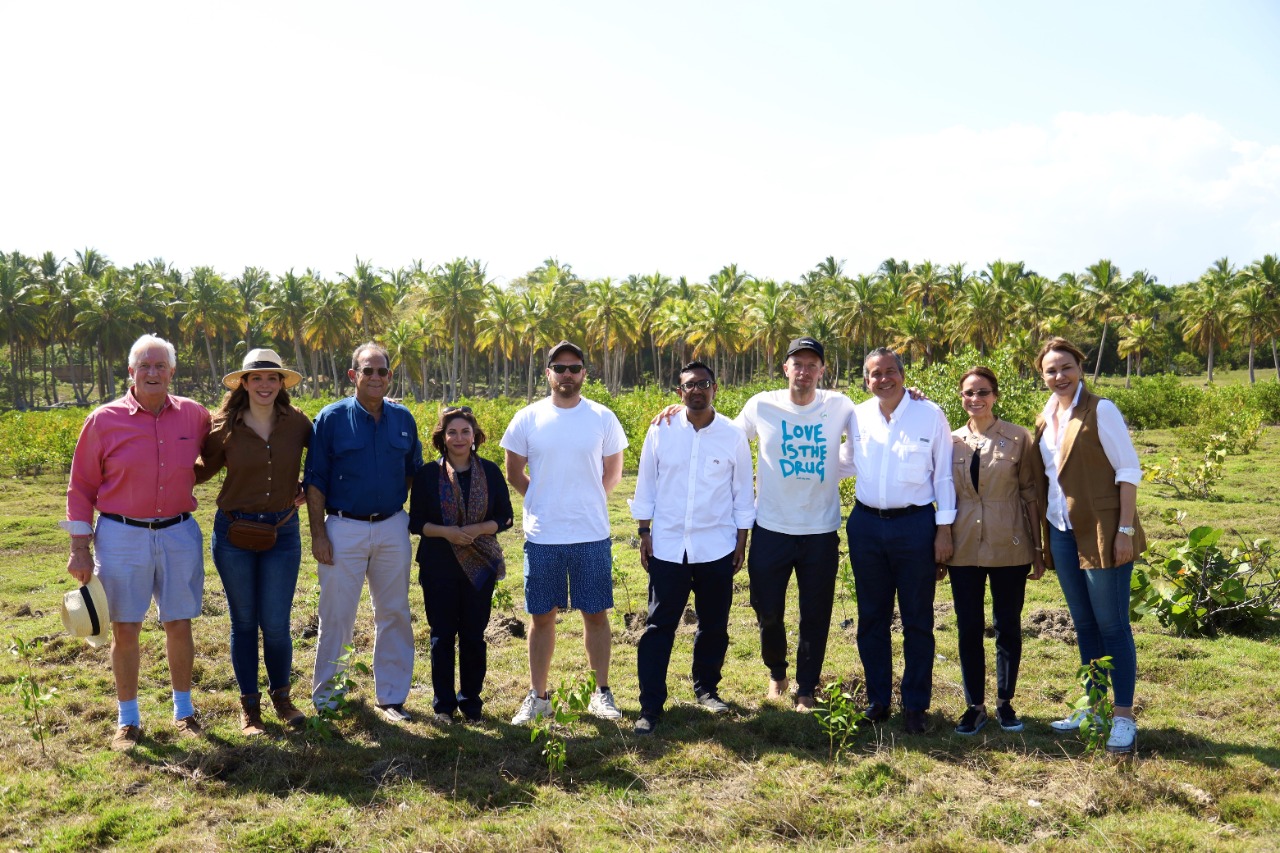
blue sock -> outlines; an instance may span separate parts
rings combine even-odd
[[[193,715],[194,711],[190,691],[183,692],[175,690],[173,692],[174,716],[174,720],[186,718]]]
[[[138,699],[123,701],[118,701],[118,726],[124,726],[129,725],[140,726],[140,715],[138,707]]]

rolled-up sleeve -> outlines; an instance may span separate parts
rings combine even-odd
[[[735,469],[732,482],[733,492],[733,514],[736,527],[740,530],[747,530],[753,526],[756,515],[754,488],[754,472],[750,444],[743,433],[736,442],[734,458]]]
[[[932,476],[935,500],[937,505],[935,520],[938,525],[951,525],[956,519],[956,496],[952,474],[952,443],[950,429],[944,413],[939,409],[936,413],[935,427],[932,442],[933,469]]]
[[[1142,479],[1141,464],[1120,411],[1110,400],[1099,399],[1097,409],[1097,418],[1100,440],[1109,462],[1115,470],[1115,483],[1141,484]]]

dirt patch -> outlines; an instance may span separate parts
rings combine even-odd
[[[312,613],[304,621],[299,624],[292,626],[293,633],[297,636],[304,639],[310,639],[318,636],[319,624],[319,617],[318,613]]]
[[[637,645],[645,630],[647,617],[647,613],[643,612],[622,613],[624,629],[621,634],[621,641],[631,645]]]
[[[492,613],[484,635],[487,643],[496,645],[504,643],[513,638],[526,638],[526,626],[523,620],[518,619],[505,613]]]
[[[44,611],[33,611],[30,604],[22,604],[15,610],[14,615],[16,617],[40,617],[44,615]]]
[[[954,608],[952,602],[935,602],[934,607],[935,631],[940,617],[952,612]],[[900,612],[895,608],[892,618],[891,627],[892,632],[902,633],[902,625]]]
[[[1064,609],[1038,609],[1029,614],[1024,621],[1023,636],[1038,637],[1070,643],[1075,643],[1076,635],[1068,611]]]

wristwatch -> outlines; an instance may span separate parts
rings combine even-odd
[[[1136,531],[1136,528],[1132,526],[1118,526],[1118,532],[1126,535],[1131,537],[1135,535]]]
[[[647,526],[642,526],[638,528],[638,536],[648,535],[651,534],[651,528]]]

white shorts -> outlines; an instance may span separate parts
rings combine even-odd
[[[144,621],[153,598],[157,605],[160,623],[193,618],[201,613],[204,581],[204,557],[202,533],[197,521],[192,517],[173,526],[157,530],[131,526],[109,519],[99,518],[95,532],[95,572],[103,583],[112,622],[137,623]]]

